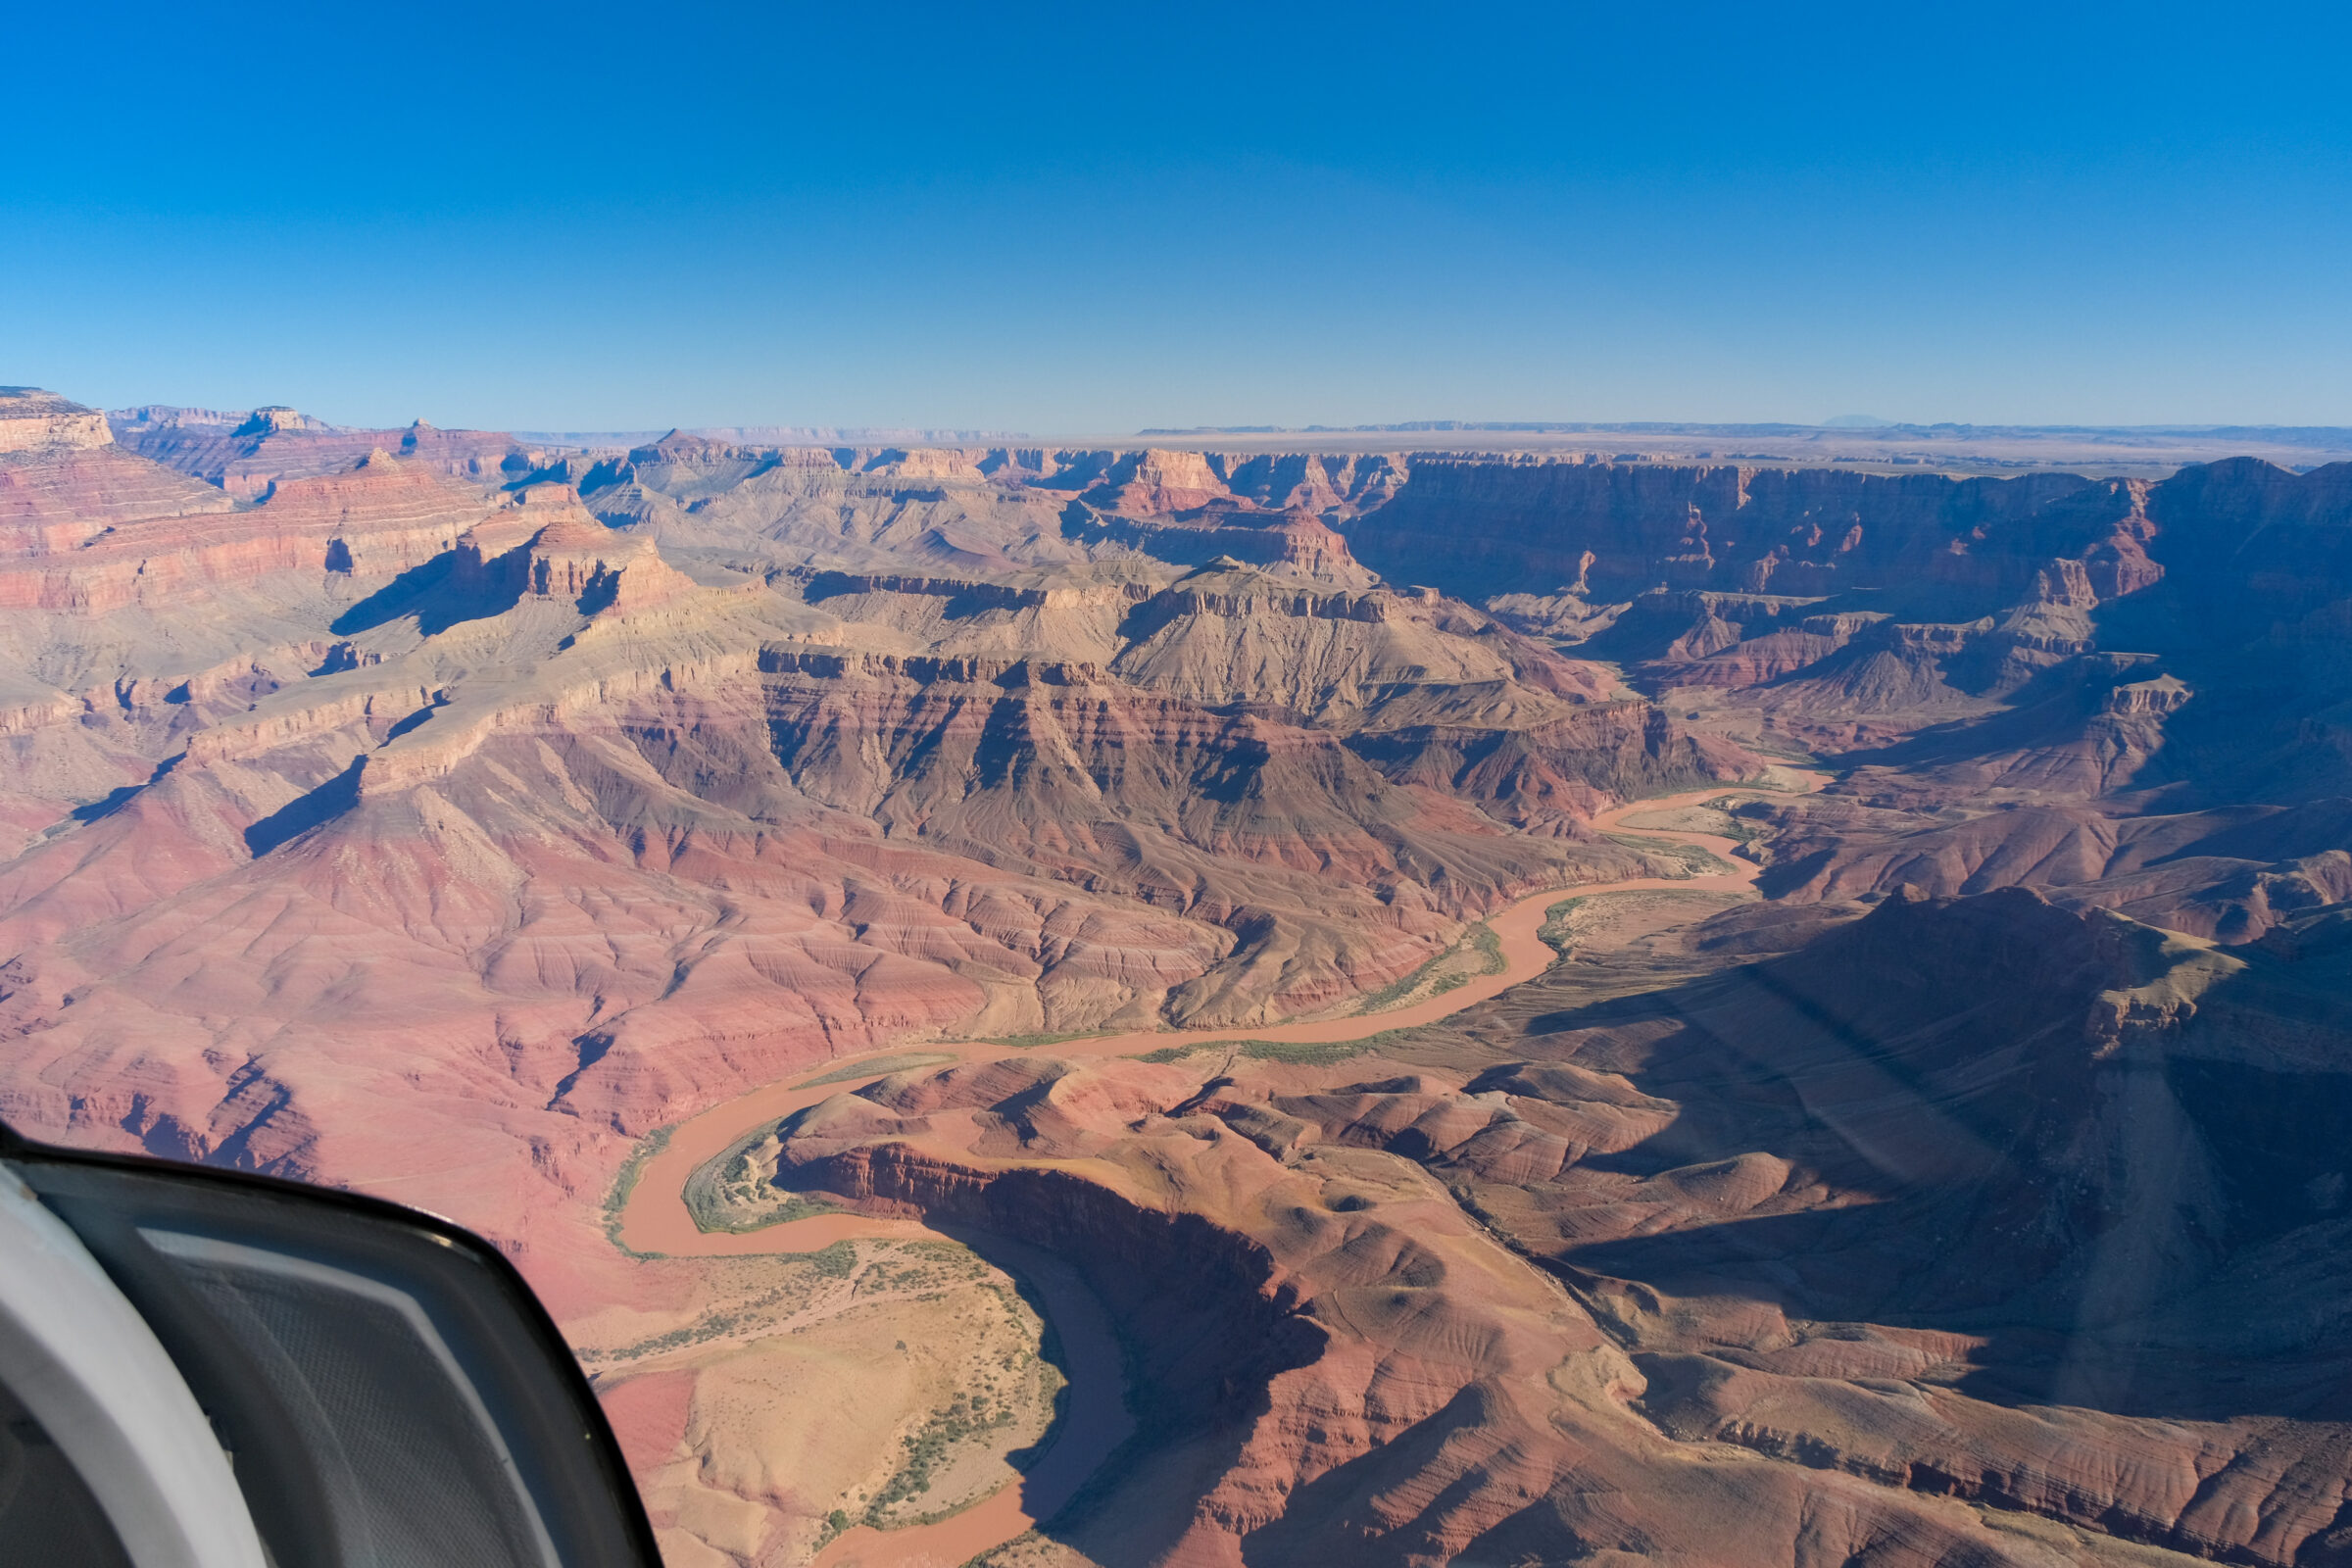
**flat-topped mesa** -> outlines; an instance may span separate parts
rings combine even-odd
[[[288,406],[267,406],[253,411],[231,433],[236,436],[260,436],[286,431],[328,430],[332,427]]]
[[[1088,504],[1129,516],[1156,516],[1221,506],[1238,506],[1329,519],[1352,514],[1390,500],[1403,482],[1408,468],[1403,458],[1390,455],[1240,454],[1184,450],[1146,449],[1115,454],[1086,454],[1106,461],[1097,482],[1083,493]],[[1077,453],[1039,455],[1059,460],[1060,467],[1077,470]]]
[[[1409,464],[1402,455],[1255,454],[1206,454],[1211,470],[1219,474],[1235,496],[1271,509],[1309,512],[1327,520],[1359,514],[1388,502],[1405,481]]]
[[[1181,514],[1139,518],[1120,513],[1096,515],[1088,523],[1105,539],[1175,564],[1208,568],[1219,562],[1286,571],[1323,584],[1368,589],[1380,579],[1356,561],[1346,538],[1308,511],[1270,512],[1229,501]]]
[[[876,454],[858,466],[863,471],[886,471],[903,480],[940,479],[978,481],[989,477],[982,465],[987,455],[958,449],[935,448],[917,448],[909,450],[892,449]]]
[[[827,680],[853,676],[907,679],[919,683],[989,685],[1005,692],[1039,686],[1101,686],[1111,681],[1104,669],[1093,662],[1049,660],[1026,657],[1006,659],[896,654],[816,646],[767,643],[759,648],[757,668],[763,674],[808,675]]]
[[[0,453],[34,452],[56,449],[87,449],[112,445],[113,437],[104,415],[44,390],[26,387],[0,387]]]
[[[1325,524],[1310,512],[1296,510],[1279,514],[1277,518],[1257,525],[1256,531],[1269,538],[1274,563],[1326,581],[1369,584],[1377,579],[1356,562],[1344,536]]]
[[[1139,639],[1180,615],[1205,615],[1239,620],[1260,615],[1372,622],[1430,618],[1421,593],[1399,593],[1385,587],[1355,590],[1322,591],[1250,569],[1247,564],[1229,559],[1216,560],[1144,601],[1127,630]]]
[[[1076,608],[1098,603],[1140,603],[1152,597],[1156,591],[1150,583],[1126,580],[1085,582],[1070,586],[1029,586],[978,579],[909,572],[853,572],[831,569],[811,573],[804,588],[804,598],[812,605],[847,596],[889,594],[952,600],[965,607],[1015,611]]]
[[[1128,515],[1153,515],[1197,510],[1219,500],[1233,500],[1233,492],[1212,469],[1204,453],[1150,449],[1123,455],[1086,498],[1091,504]]]
[[[615,532],[588,514],[571,486],[550,483],[523,490],[508,505],[458,538],[452,583],[463,590],[544,600],[569,600],[589,614],[611,607],[635,608],[661,602],[692,582],[662,562],[651,538]]]

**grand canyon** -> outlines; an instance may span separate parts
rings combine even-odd
[[[0,422],[0,1119],[28,1136],[340,1185],[447,1214],[496,1242],[548,1302],[613,1418],[672,1568],[1772,1564],[1853,1568],[2352,1563],[2352,464],[2226,434],[2152,453],[1955,434],[1591,434],[1437,430],[1027,444],[675,432],[630,444],[432,427],[352,429],[292,410],[115,409],[7,388]]]

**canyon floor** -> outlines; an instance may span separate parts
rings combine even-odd
[[[1007,1058],[1001,1041],[947,1042],[916,1056],[885,1054],[722,1104],[669,1130],[647,1152],[616,1214],[616,1240],[639,1255],[816,1257],[822,1248],[956,1246],[956,1234],[932,1231],[915,1218],[838,1210],[799,1216],[809,1200],[795,1193],[777,1204],[776,1163],[802,1113],[845,1096],[891,1092],[947,1067],[986,1065],[1026,1082],[1059,1082],[1080,1062],[1132,1059],[1211,1063],[1165,1075],[1167,1106],[1194,1110],[1235,1084],[1284,1075],[1254,1063],[1348,1063],[1351,1074],[1373,1065],[1392,1039],[1528,981],[1567,952],[1592,945],[1592,933],[1559,934],[1572,909],[1585,903],[1614,910],[1646,895],[1720,906],[1749,892],[1760,866],[1736,859],[1740,841],[1701,831],[1668,829],[1671,839],[1709,857],[1686,876],[1590,884],[1572,902],[1551,891],[1522,900],[1482,923],[1495,956],[1440,993],[1351,1017],[1273,1025],[1250,1031],[1125,1032],[1053,1041]],[[1030,1468],[987,1507],[936,1508],[921,1528],[899,1527],[887,1512],[864,1513],[867,1489],[812,1492],[786,1526],[816,1542],[818,1564],[963,1562],[1018,1540],[1057,1513],[1135,1425],[1123,1417],[1130,1391],[1102,1306],[1065,1265],[992,1231],[983,1246],[1021,1257],[1028,1279],[1044,1282],[1073,1386],[1043,1466]],[[670,1469],[719,1470],[715,1449],[740,1440],[733,1422],[687,1425],[702,1386],[698,1378],[666,1427],[633,1434]],[[1751,792],[1711,791],[1599,813],[1593,825],[1605,831],[1627,817],[1729,824],[1719,808]],[[668,1361],[619,1360],[583,1350],[614,1404],[634,1410],[650,1394],[625,1392],[645,1378],[660,1386],[679,1373]],[[838,1397],[854,1391],[861,1409],[895,1414],[902,1425],[938,1400],[876,1388],[863,1362],[837,1361]],[[655,1503],[668,1517],[672,1555],[692,1561],[710,1541],[697,1528],[699,1497]],[[941,1296],[930,1332],[959,1339],[969,1318]],[[835,1497],[866,1530],[841,1530],[823,1504]],[[716,1202],[697,1187],[740,1168],[750,1180],[714,1186]],[[741,1314],[701,1311],[694,1324],[728,1321],[730,1338]],[[1068,1169],[1062,1161],[1023,1157],[1023,1170]],[[1774,787],[1794,791],[1813,781],[1801,775],[1775,777]],[[737,1376],[742,1354],[720,1359],[723,1377]],[[867,1471],[896,1462],[886,1444]],[[801,1407],[823,1408],[828,1398],[811,1391]],[[741,1486],[727,1499],[756,1507]],[[574,1342],[592,1344],[592,1330],[578,1325]],[[844,1432],[836,1454],[856,1442]]]
[[[551,1304],[608,1403],[674,1564],[1971,1564],[2352,1561],[2352,1321],[2345,1270],[2352,1068],[2352,464],[2296,472],[2251,458],[2100,474],[1858,471],[1849,465],[1462,452],[772,447],[674,434],[625,453],[572,451],[471,430],[344,431],[288,412],[95,411],[22,391],[0,398],[0,1112],[26,1134],[342,1184],[446,1212],[498,1241]]]

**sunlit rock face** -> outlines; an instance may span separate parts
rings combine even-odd
[[[61,448],[87,449],[109,445],[113,438],[104,415],[35,388],[0,387],[0,453],[46,452]]]
[[[674,435],[626,454],[551,453],[494,432],[339,429],[288,409],[92,411],[20,391],[0,400],[0,1106],[25,1132],[350,1184],[450,1213],[498,1237],[567,1319],[612,1326],[726,1298],[692,1264],[622,1256],[598,1211],[634,1140],[756,1086],[893,1043],[1274,1024],[1402,994],[1516,898],[1691,869],[1667,841],[1593,818],[1623,801],[1760,778],[1781,790],[1713,808],[1764,894],[1562,915],[1569,961],[1465,1016],[1325,1056],[1074,1061],[1030,1053],[843,1092],[777,1140],[776,1171],[854,1205],[985,1225],[1065,1252],[1129,1328],[1158,1427],[1036,1551],[1073,1561],[2144,1561],[2152,1548],[2279,1564],[2332,1560],[2346,1476],[2332,1368],[2344,902],[2352,896],[2352,490],[2344,471],[2219,463],[2160,482],[1316,454],[804,446]],[[693,1427],[704,1453],[746,1454],[747,1430]]]
[[[1621,873],[1643,858],[1578,826],[1617,792],[1737,776],[1757,765],[1736,746],[1689,734],[1592,670],[1455,601],[1391,589],[1354,563],[1333,522],[1395,488],[1393,465],[1208,463],[1198,455],[748,449],[679,437],[621,459],[481,466],[457,451],[515,453],[507,439],[340,430],[282,408],[232,416],[146,408],[106,422],[56,399],[18,399],[41,440],[0,461],[12,530],[0,579],[11,649],[5,913],[14,938],[8,1114],[28,1126],[341,1181],[407,1170],[418,1149],[513,1151],[510,1180],[457,1183],[439,1200],[529,1245],[535,1225],[569,1234],[533,1195],[594,1187],[621,1138],[792,1067],[914,1031],[1084,1029],[1113,1021],[1240,1022],[1339,1006],[1413,972],[1481,911],[1533,887]]]

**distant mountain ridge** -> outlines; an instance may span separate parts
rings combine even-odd
[[[2191,437],[2219,440],[2251,439],[2330,449],[2352,448],[2352,426],[2174,423],[2142,425],[2014,424],[1939,421],[1925,423],[1882,420],[1862,416],[1845,416],[1813,424],[1794,422],[1420,420],[1346,425],[1237,424],[1141,428],[1138,437],[1189,437],[1224,434],[1453,433],[1544,434],[1672,434],[1724,437],[1806,435],[1823,432],[1884,436],[1905,435],[2050,437],[2103,437],[2121,441]]]
[[[1024,441],[1030,439],[1023,431],[906,426],[823,426],[739,425],[617,431],[515,431],[519,439],[553,445],[565,445],[597,450],[625,449],[654,444],[672,434],[746,445],[873,445],[877,444],[958,445]]]

